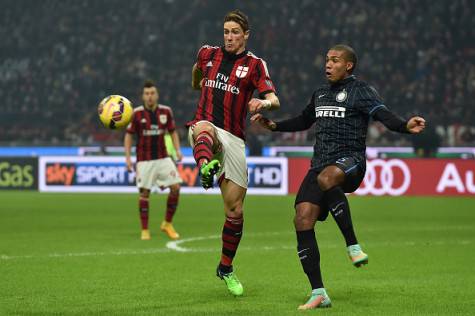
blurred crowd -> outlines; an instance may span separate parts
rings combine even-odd
[[[266,1],[172,0],[106,0],[101,1],[85,0],[5,0],[0,15],[0,144],[74,145],[121,144],[122,132],[112,132],[100,126],[96,110],[99,101],[109,94],[121,94],[140,104],[141,84],[149,77],[159,84],[161,103],[172,106],[181,136],[185,136],[184,123],[192,117],[199,95],[191,89],[191,67],[202,44],[222,45],[222,18],[228,10],[239,8],[250,17],[251,33],[248,48],[267,62],[282,105],[281,110],[271,114],[277,120],[298,114],[305,107],[314,89],[324,81],[324,66],[326,50],[333,44],[344,43],[354,47],[359,57],[356,75],[374,86],[383,98],[387,106],[405,117],[416,114],[426,117],[432,134],[445,146],[475,146],[475,4],[472,0],[436,1],[428,0],[302,1],[270,0]],[[252,127],[249,133],[256,133],[265,144],[288,145],[306,145],[312,143],[313,131],[291,134],[269,134]],[[368,145],[403,146],[411,144],[410,137],[389,132],[378,123],[372,123],[368,135]]]

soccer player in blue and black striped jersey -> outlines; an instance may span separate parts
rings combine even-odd
[[[345,238],[348,254],[353,264],[357,267],[368,262],[368,255],[363,252],[358,242],[353,228],[348,201],[345,194],[356,190],[362,181],[365,173],[366,165],[365,153],[368,124],[371,118],[380,121],[390,130],[402,133],[419,133],[425,128],[425,120],[417,116],[404,120],[389,110],[373,87],[358,79],[353,75],[357,62],[357,56],[351,47],[339,44],[332,47],[328,52],[326,58],[326,75],[328,82],[317,89],[313,94],[309,103],[299,116],[280,122],[275,122],[264,117],[260,114],[256,114],[250,119],[273,131],[288,132],[305,130],[316,124],[314,152],[310,169],[303,181],[296,197],[295,206],[296,213],[294,221],[297,237],[299,258],[312,287],[312,295],[307,302],[298,309],[309,309],[331,306],[331,301],[323,285],[320,268],[320,256],[314,229],[316,222],[325,220],[330,211]]]

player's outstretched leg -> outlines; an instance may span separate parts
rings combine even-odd
[[[325,200],[326,200],[331,213],[345,238],[348,256],[355,267],[359,267],[368,263],[368,255],[362,251],[361,247],[357,241],[352,223],[349,204],[346,196],[341,188],[337,186],[325,192]]]
[[[213,184],[214,176],[220,170],[220,162],[216,159],[212,159],[214,154],[213,149],[216,144],[216,140],[214,128],[210,124],[202,123],[194,127],[194,139],[193,154],[200,171],[202,187],[206,189],[212,188]]]
[[[319,186],[324,192],[324,198],[326,206],[328,207],[344,238],[347,246],[347,252],[352,263],[356,267],[360,267],[360,266],[368,263],[368,255],[362,251],[361,247],[358,243],[353,226],[348,200],[341,186],[344,180],[345,176],[344,172],[339,168],[335,166],[329,166],[322,171],[317,178]]]
[[[168,195],[167,204],[167,208],[164,221],[162,222],[160,227],[161,231],[165,233],[171,239],[175,240],[179,238],[179,234],[176,231],[172,223],[173,217],[175,214],[178,204],[180,189],[180,184],[175,184],[170,186],[170,191]]]
[[[139,212],[141,223],[141,239],[144,240],[149,240],[151,239],[150,232],[148,228],[149,214],[149,190],[144,189],[140,189],[139,206]]]
[[[225,207],[226,217],[222,232],[222,249],[221,260],[217,269],[217,276],[225,282],[229,292],[236,296],[241,296],[243,293],[243,286],[235,274],[232,263],[235,256],[242,236],[243,228],[243,212],[242,207],[246,189],[239,186],[230,180],[224,179],[221,185],[221,189]]]
[[[294,220],[294,224],[296,229],[297,240],[298,246],[297,245],[298,254],[302,267],[309,280],[312,290],[310,298],[305,304],[301,305],[298,309],[303,310],[327,307],[331,307],[331,301],[323,285],[320,267],[320,255],[314,229],[314,226],[319,213],[319,206],[307,202],[303,202],[296,205],[296,215]]]

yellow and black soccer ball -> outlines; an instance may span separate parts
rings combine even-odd
[[[126,127],[129,123],[131,119],[133,114],[133,110],[132,103],[126,98],[122,96],[118,95],[110,95],[103,99],[100,103],[98,107],[98,111],[99,117],[101,121],[104,126],[110,129],[122,129]]]

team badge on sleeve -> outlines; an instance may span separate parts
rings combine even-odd
[[[238,78],[242,78],[246,77],[247,74],[249,70],[249,67],[245,66],[238,66],[236,71],[236,75]]]

